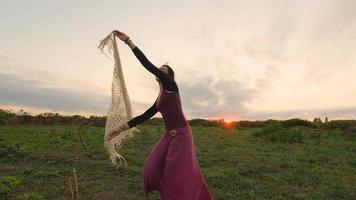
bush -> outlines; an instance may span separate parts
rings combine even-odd
[[[25,152],[18,148],[10,145],[5,145],[7,144],[0,143],[0,157],[5,158],[6,158],[23,157],[27,155]]]
[[[258,137],[266,139],[273,142],[290,143],[300,143],[304,142],[304,134],[298,129],[291,129],[285,128],[277,124],[271,124],[266,126],[261,130],[254,132],[254,137]]]
[[[330,121],[324,124],[324,127],[328,129],[339,129],[344,131],[353,126],[356,126],[356,120],[334,120]]]
[[[17,177],[9,176],[2,176],[4,177],[0,177],[0,199],[6,199],[20,186],[21,182]]]
[[[275,133],[276,132],[280,132],[282,128],[282,127],[277,124],[268,124],[270,125],[266,125],[262,130],[257,131],[253,133],[255,137],[263,137],[263,138],[267,136]]]
[[[313,123],[307,120],[299,119],[300,118],[296,118],[287,120],[281,122],[281,126],[286,127],[299,127],[297,126],[312,127],[313,125]]]
[[[33,192],[29,192],[31,193],[26,193],[18,196],[18,199],[21,200],[43,200],[47,199],[45,198],[40,194]]]

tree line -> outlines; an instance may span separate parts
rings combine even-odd
[[[312,121],[296,118],[285,120],[276,120],[272,119],[251,121],[247,120],[234,121],[228,122],[223,119],[212,120],[204,119],[192,119],[188,121],[191,126],[218,127],[227,128],[237,128],[241,129],[246,128],[255,128],[264,127],[272,124],[284,127],[295,127],[300,126],[304,127],[317,128],[338,129],[345,130],[356,125],[356,120],[329,120],[326,117],[324,121],[317,117]],[[106,120],[106,116],[94,116],[94,115],[87,117],[79,115],[61,115],[58,113],[54,113],[48,112],[35,115],[32,115],[22,110],[15,113],[11,110],[5,110],[0,108],[0,125],[87,125],[101,127],[105,127]],[[145,125],[157,125],[164,126],[164,122],[162,118],[156,117],[150,119],[143,123]]]

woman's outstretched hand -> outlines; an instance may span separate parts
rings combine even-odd
[[[121,40],[125,42],[127,38],[129,38],[125,33],[115,30],[113,32],[115,36],[119,38]]]
[[[123,41],[132,49],[134,49],[136,47],[134,43],[131,40],[125,33],[115,30],[113,32],[114,36],[118,37],[119,39]]]

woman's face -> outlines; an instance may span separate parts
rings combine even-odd
[[[164,65],[162,65],[159,69],[168,74],[168,68]],[[160,80],[157,76],[156,79],[156,81],[160,82]]]

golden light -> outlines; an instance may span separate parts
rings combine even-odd
[[[230,122],[231,124],[231,120],[227,120],[229,119],[225,120],[224,119],[225,123],[229,124]]]
[[[236,127],[236,121],[233,120],[233,116],[227,115],[222,115],[224,116],[220,117],[219,122],[220,127],[225,128],[231,129],[232,128]]]
[[[229,119],[224,119],[224,124],[222,125],[226,128],[232,128],[233,126],[233,121]]]

